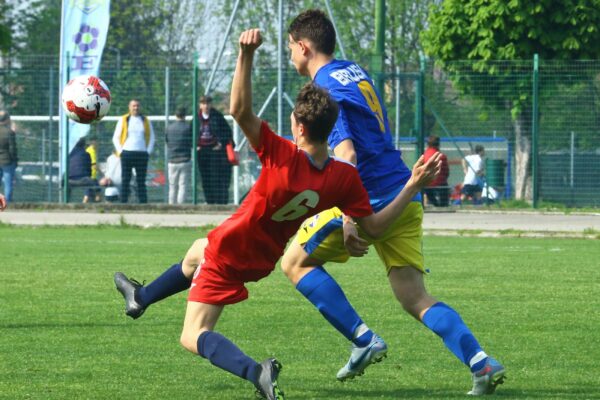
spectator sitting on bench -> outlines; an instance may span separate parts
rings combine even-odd
[[[81,137],[69,155],[69,184],[68,197],[70,198],[71,187],[87,187],[83,199],[83,203],[87,203],[94,200],[94,195],[99,183],[91,177],[92,170],[90,154],[86,150],[86,142],[85,137]]]
[[[109,202],[119,202],[119,189],[121,186],[121,165],[120,158],[114,153],[107,158],[104,173],[104,177],[100,179],[99,184],[105,188],[105,200]]]
[[[90,155],[91,163],[91,178],[97,181],[98,179],[97,153],[98,146],[97,145],[97,137],[93,134],[88,134],[87,137],[87,143],[86,152]],[[95,189],[94,192],[93,202],[100,202],[101,198],[100,196],[101,192],[100,189]]]

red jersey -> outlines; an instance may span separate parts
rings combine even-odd
[[[428,187],[443,186],[448,186],[447,180],[449,175],[449,167],[447,158],[445,154],[441,153],[441,168],[440,172],[436,178],[428,185]],[[424,153],[424,160],[425,162],[431,158],[435,153],[440,151],[432,147],[428,147]]]
[[[208,234],[209,243],[205,251],[207,257],[222,266],[228,266],[238,270],[273,270],[277,261],[283,254],[287,242],[297,231],[305,219],[320,212],[337,206],[346,214],[353,217],[364,217],[370,215],[372,211],[367,193],[362,184],[356,168],[350,163],[333,158],[329,159],[323,168],[319,169],[312,164],[310,156],[290,141],[276,135],[263,120],[261,127],[260,144],[255,150],[262,164],[260,176],[244,201],[233,215]]]

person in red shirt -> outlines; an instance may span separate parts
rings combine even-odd
[[[428,146],[424,153],[424,160],[427,161],[434,155],[438,153],[440,154],[441,166],[440,172],[437,176],[423,191],[426,197],[426,204],[431,204],[437,207],[443,207],[448,206],[449,196],[448,180],[449,172],[448,161],[446,155],[440,152],[440,138],[434,134],[428,137],[427,142]]]
[[[257,153],[263,168],[258,180],[238,210],[229,218],[208,234],[208,241],[200,239],[191,246],[182,262],[172,266],[148,286],[143,286],[119,273],[115,274],[115,284],[126,300],[126,314],[134,318],[139,317],[149,305],[166,297],[189,288],[188,303],[180,341],[184,348],[207,359],[214,365],[253,383],[259,396],[272,400],[284,398],[277,382],[281,364],[272,358],[259,363],[248,356],[229,339],[213,330],[225,305],[237,303],[249,298],[245,283],[262,279],[272,272],[287,243],[307,217],[336,206],[353,219],[373,237],[382,234],[392,221],[401,213],[417,192],[435,176],[439,169],[439,161],[435,156],[427,163],[420,159],[413,170],[413,175],[403,190],[389,206],[374,214],[356,168],[352,164],[330,157],[328,153],[327,138],[338,116],[338,105],[326,92],[309,82],[299,92],[291,118],[292,142],[277,135],[252,111],[251,68],[255,51],[262,43],[260,30],[252,29],[242,33],[239,41],[240,49],[232,85],[230,112]]]

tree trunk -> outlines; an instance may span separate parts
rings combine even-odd
[[[515,199],[531,201],[533,197],[532,194],[532,185],[530,171],[531,141],[530,133],[527,127],[527,119],[526,115],[529,113],[523,112],[514,120],[515,138]]]

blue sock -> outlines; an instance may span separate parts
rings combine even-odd
[[[349,302],[337,282],[321,267],[317,267],[302,278],[296,286],[296,289],[304,295],[338,331],[344,335],[349,340],[359,347],[363,347],[369,344],[373,335],[372,331],[367,329],[355,339],[354,335],[360,331],[358,327],[364,326],[363,322]]]
[[[146,307],[163,299],[170,296],[189,289],[191,282],[183,273],[181,263],[173,265],[148,285],[141,288],[138,293],[140,302]]]
[[[214,365],[235,375],[256,384],[256,370],[260,365],[251,358],[243,353],[237,346],[222,335],[218,333],[209,331],[205,331],[198,337],[197,344],[198,354],[207,359]]]
[[[484,354],[477,340],[456,311],[444,303],[438,302],[431,307],[423,316],[422,321],[425,325],[443,339],[445,345],[455,356],[475,372],[482,361],[485,365],[485,359],[478,362],[471,366],[471,360],[480,353]]]

